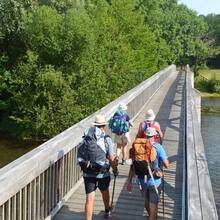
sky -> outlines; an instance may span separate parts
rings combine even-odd
[[[196,11],[200,14],[205,15],[213,13],[214,14],[220,14],[220,0],[180,0],[177,2],[187,5],[187,7]]]

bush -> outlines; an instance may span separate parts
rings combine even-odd
[[[220,81],[216,81],[214,87],[215,92],[220,94]]]
[[[199,78],[195,78],[195,88],[202,92],[206,92],[211,93],[215,92],[215,87],[216,81],[212,80],[204,80]]]

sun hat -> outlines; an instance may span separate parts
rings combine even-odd
[[[103,125],[107,125],[108,124],[104,116],[102,115],[96,115],[95,120],[93,123],[93,125],[102,126]]]
[[[118,110],[120,111],[123,110],[121,111],[126,111],[127,109],[127,105],[123,103],[121,103],[120,105],[119,103]]]
[[[156,129],[152,127],[148,127],[145,132],[146,136],[151,137],[155,135],[157,135],[157,133]]]
[[[151,109],[149,109],[146,114],[145,118],[147,119],[145,120],[152,121],[155,119],[155,114],[153,110]]]

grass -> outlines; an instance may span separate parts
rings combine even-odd
[[[212,93],[202,92],[200,90],[200,95],[203,97],[207,97],[220,98],[220,94],[216,93]]]
[[[204,81],[213,80],[220,80],[220,69],[202,69],[204,70],[199,70],[199,78],[202,79],[202,78],[206,80]],[[220,98],[220,94],[215,92],[211,93],[211,92],[200,91],[202,97],[219,98]],[[203,90],[202,88],[201,90]]]
[[[209,80],[213,79],[214,80],[220,80],[220,69],[205,69],[203,70],[199,70],[199,75],[204,77]]]

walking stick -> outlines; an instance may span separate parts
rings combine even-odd
[[[154,179],[151,168],[150,167],[149,161],[147,161],[148,165],[147,164],[149,175],[150,173],[150,176],[152,179],[154,186],[154,188],[158,196],[159,196],[159,193]]]
[[[165,212],[164,199],[164,192],[165,194],[164,189],[164,172],[163,171],[164,171],[162,167],[162,173],[163,173],[162,180],[162,186],[163,194],[162,195],[163,199],[162,197],[163,201],[163,219],[165,219]]]
[[[114,195],[115,187],[116,179],[116,175],[114,175],[114,179],[113,186],[112,195],[110,208],[111,210],[112,211],[114,207],[113,208]]]

